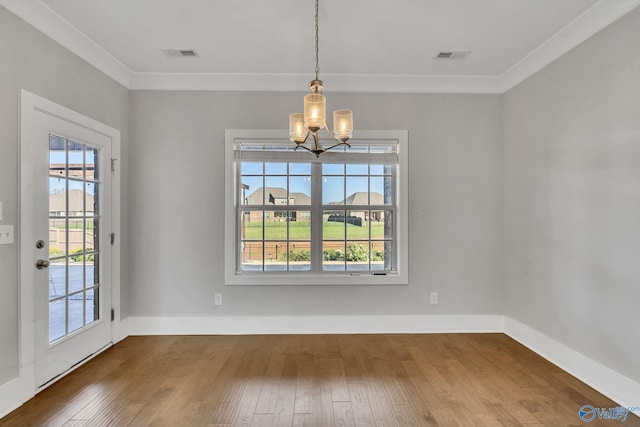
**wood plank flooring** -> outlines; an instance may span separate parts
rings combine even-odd
[[[344,426],[585,426],[577,412],[585,403],[601,409],[619,406],[503,334],[386,334],[379,335],[178,336],[129,337],[43,391],[20,408],[0,420],[0,426],[299,426],[325,427]],[[589,426],[619,425],[620,421],[596,419]],[[630,414],[623,426],[640,426],[640,418]]]

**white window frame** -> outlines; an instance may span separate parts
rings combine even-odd
[[[226,129],[225,134],[225,241],[224,245],[225,257],[225,285],[404,285],[408,285],[408,213],[409,209],[408,196],[408,130],[370,131],[355,131],[352,141],[383,142],[398,143],[398,167],[395,178],[396,211],[394,217],[394,238],[396,246],[396,268],[393,272],[375,271],[353,271],[318,273],[304,272],[285,272],[245,273],[237,271],[238,241],[236,219],[239,200],[236,188],[239,184],[235,154],[235,144],[250,141],[288,141],[288,132],[284,130]],[[292,157],[280,161],[292,161],[301,160],[307,162],[317,161],[313,154],[301,150],[294,153],[288,152],[282,154]],[[334,155],[334,153],[328,153],[323,156]]]

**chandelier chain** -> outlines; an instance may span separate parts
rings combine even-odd
[[[318,80],[319,70],[319,26],[318,21],[319,23],[318,12],[319,8],[318,7],[318,0],[315,0],[315,79]]]

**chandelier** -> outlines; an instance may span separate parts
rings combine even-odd
[[[308,84],[311,92],[304,97],[304,113],[289,114],[289,128],[290,140],[297,144],[293,150],[304,149],[318,156],[336,147],[343,145],[350,146],[347,142],[353,135],[353,114],[351,110],[345,109],[336,110],[333,114],[334,129],[332,134],[326,120],[326,97],[322,94],[323,88],[323,82],[318,78],[319,70],[319,51],[318,0],[315,0],[315,79]],[[329,136],[335,140],[334,144],[325,148],[320,143],[319,130],[325,129]],[[311,134],[313,141],[309,148],[305,144]]]

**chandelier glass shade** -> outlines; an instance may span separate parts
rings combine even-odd
[[[315,0],[315,79],[308,84],[312,93],[305,95],[303,113],[289,114],[289,128],[290,140],[296,144],[295,150],[302,149],[312,152],[317,157],[329,150],[342,145],[350,146],[347,142],[353,135],[353,114],[352,110],[342,109],[333,112],[333,134],[327,125],[326,108],[326,97],[322,94],[323,88],[323,82],[318,78],[319,70],[319,52],[318,0]],[[323,129],[334,140],[333,144],[325,148],[320,142],[319,131]],[[311,135],[313,140],[309,146],[305,145]]]

